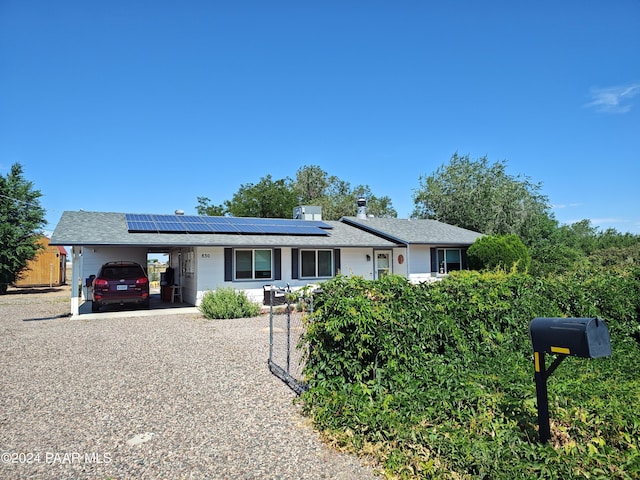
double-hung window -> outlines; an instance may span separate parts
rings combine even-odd
[[[300,268],[301,278],[307,278],[330,277],[333,275],[333,250],[300,250]]]
[[[273,275],[272,272],[272,250],[268,249],[235,249],[235,279],[240,280],[267,279],[271,279]]]

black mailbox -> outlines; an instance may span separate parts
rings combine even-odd
[[[595,358],[611,356],[611,348],[609,332],[607,327],[603,321],[596,318],[545,318],[539,317],[532,320],[530,324],[530,334],[534,352],[543,352],[553,354],[559,354],[575,356],[585,358]]]
[[[534,353],[535,380],[538,410],[539,435],[542,443],[546,443],[551,437],[549,418],[547,387],[546,383],[548,378],[562,361],[569,356],[574,356],[586,358],[595,358],[612,356],[609,332],[604,322],[596,318],[549,318],[537,317],[530,322],[530,336]],[[558,355],[547,370],[545,363],[545,357],[546,353]]]

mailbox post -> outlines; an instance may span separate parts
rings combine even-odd
[[[535,378],[538,409],[539,435],[541,443],[547,443],[551,437],[550,431],[547,384],[547,380],[560,363],[568,356],[575,356],[583,358],[595,358],[611,356],[611,349],[609,332],[604,322],[596,318],[549,318],[537,317],[530,322],[530,336],[534,353]],[[550,366],[546,370],[545,359],[545,353],[558,355]]]

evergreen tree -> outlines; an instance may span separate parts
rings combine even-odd
[[[16,163],[11,168],[10,172],[5,176],[0,175],[0,294],[6,294],[7,287],[15,282],[27,265],[38,253],[41,248],[38,241],[45,223],[45,211],[41,206],[39,200],[41,193],[33,188],[33,183],[24,179],[22,166]]]

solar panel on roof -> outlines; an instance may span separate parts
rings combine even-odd
[[[322,230],[318,225],[312,225],[306,221],[289,219],[260,218],[238,217],[226,217],[228,221],[239,229],[241,233],[278,234],[301,235],[327,235],[327,232]]]
[[[276,225],[269,225],[268,228],[270,232],[271,233],[282,234],[293,233],[294,227],[289,227],[285,225],[280,226]]]
[[[157,223],[164,222],[180,222],[181,224],[180,220],[183,216],[175,215],[154,215],[152,216],[153,220]]]
[[[298,235],[328,235],[328,232],[322,229],[316,227],[310,226],[301,226],[295,228],[295,231],[291,230],[289,232]]]
[[[180,216],[180,220],[184,223],[206,223],[205,220],[208,217],[198,216]]]
[[[209,225],[202,223],[184,223],[183,226],[186,232],[197,233],[211,233],[215,230]]]
[[[235,229],[237,231],[241,233],[252,233],[257,234],[264,233],[264,229],[263,226],[258,225],[244,224],[234,224],[230,226]]]
[[[126,214],[125,216],[128,226],[128,231],[149,232],[157,232],[157,228],[150,215],[136,214]]]
[[[263,218],[241,217],[235,217],[232,216],[228,217],[223,217],[226,222],[240,225],[245,224],[260,224],[264,223],[269,220]]]
[[[181,223],[177,221],[161,220],[156,222],[158,229],[158,231],[165,232],[180,232],[185,231],[185,226]]]
[[[310,224],[308,225],[313,226],[324,229],[332,229],[333,227],[326,223],[318,220],[304,220],[305,224]]]
[[[152,216],[147,214],[126,214],[126,216],[127,220],[138,221],[152,222]]]
[[[128,221],[128,229],[131,231],[139,231],[144,232],[151,231],[156,232],[157,230],[155,225],[153,222],[133,221]]]
[[[218,224],[216,225],[211,225],[212,228],[214,232],[219,233],[240,233],[240,229],[232,225],[224,224]]]
[[[202,217],[204,222],[210,224],[229,224],[228,220],[224,217]]]
[[[129,232],[180,233],[229,233],[252,234],[320,235],[328,235],[327,229],[332,228],[323,222],[286,219],[254,218],[244,217],[220,217],[198,216],[139,214],[124,214]]]

